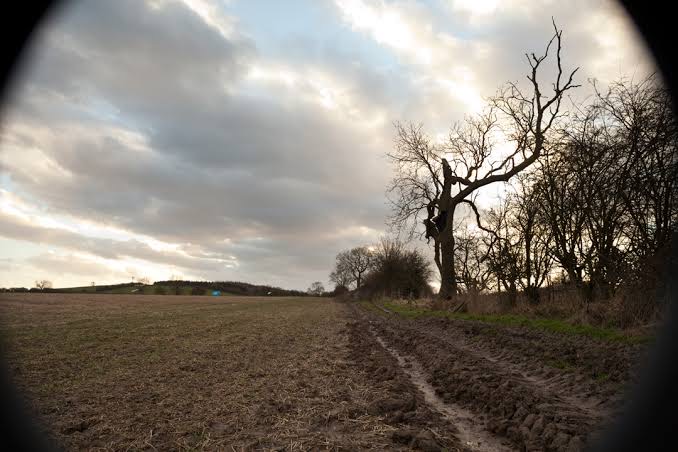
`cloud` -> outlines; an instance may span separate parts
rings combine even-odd
[[[525,52],[542,53],[553,32],[552,17],[564,32],[563,62],[567,68],[580,67],[580,82],[595,77],[607,83],[628,72],[640,74],[652,72],[655,68],[639,36],[621,6],[612,1],[596,2],[581,0],[575,2],[533,1],[515,0],[503,2],[454,0],[443,2],[447,7],[442,9],[428,8],[422,4],[405,0],[394,1],[334,0],[345,22],[355,31],[366,33],[413,68],[413,78],[419,81],[420,91],[428,100],[439,99],[444,102],[427,102],[427,107],[417,107],[414,111],[429,110],[421,116],[426,123],[438,129],[451,118],[461,116],[455,106],[461,104],[460,110],[467,113],[478,111],[483,104],[483,98],[494,94],[498,86],[508,81],[524,82],[527,68]],[[445,112],[445,121],[439,123],[431,111]],[[548,80],[554,67],[544,73],[544,80]]]
[[[388,209],[383,192],[391,175],[385,154],[393,145],[393,120],[423,122],[432,135],[446,132],[451,122],[482,107],[482,97],[491,94],[501,82],[524,78],[523,51],[540,51],[551,33],[551,13],[565,30],[567,60],[600,78],[613,78],[621,60],[626,68],[648,63],[620,11],[604,2],[591,10],[548,1],[533,8],[531,2],[447,1],[433,8],[411,1],[340,1],[321,7],[321,24],[290,24],[278,47],[258,45],[275,39],[255,18],[242,22],[236,1],[215,3],[199,0],[165,0],[101,2],[90,0],[66,4],[37,35],[17,73],[0,130],[0,207],[0,236],[53,248],[56,254],[40,252],[10,262],[25,281],[36,268],[69,270],[68,259],[73,258],[73,275],[85,276],[88,261],[112,281],[130,269],[166,277],[169,272],[210,279],[238,279],[304,289],[310,281],[326,278],[337,251],[375,241],[385,230],[384,222]]]

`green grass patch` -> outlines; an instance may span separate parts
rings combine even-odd
[[[359,305],[364,309],[368,311],[383,315],[386,314],[383,310],[379,309],[374,303],[367,301],[359,301]]]
[[[562,370],[569,371],[574,370],[575,366],[569,362],[561,359],[557,359],[559,360],[549,360],[545,361],[545,364],[551,367]]]
[[[534,318],[512,314],[482,314],[454,313],[446,311],[432,310],[388,302],[381,303],[387,309],[406,318],[437,317],[473,321],[510,326],[520,326],[564,334],[584,336],[602,340],[630,343],[643,343],[653,340],[648,336],[633,336],[625,335],[621,331],[608,328],[604,328],[587,325],[575,325],[559,319],[545,318]]]
[[[601,382],[608,380],[610,377],[610,375],[604,372],[602,372],[597,374],[596,374],[594,378],[596,381]]]

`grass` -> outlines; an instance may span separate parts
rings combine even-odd
[[[610,377],[610,376],[608,373],[602,372],[597,374],[596,375],[594,378],[596,381],[601,382],[607,381]]]
[[[372,312],[379,313],[383,314],[385,312],[380,309],[373,303],[368,301],[360,301],[359,303],[364,309]]]
[[[551,367],[562,370],[569,371],[570,371],[576,368],[576,366],[569,362],[565,360],[559,359],[555,359],[557,360],[546,360],[545,363],[546,364]]]
[[[652,340],[651,336],[629,336],[618,330],[587,325],[569,323],[561,319],[545,318],[535,318],[512,314],[480,314],[458,313],[414,307],[392,302],[383,302],[382,305],[387,309],[401,316],[409,318],[430,317],[446,318],[480,322],[508,326],[518,326],[543,330],[563,334],[584,336],[606,341],[630,343],[644,343]]]

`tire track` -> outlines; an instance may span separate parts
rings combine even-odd
[[[486,361],[499,368],[503,369],[510,378],[517,383],[531,387],[536,391],[551,394],[557,405],[562,405],[561,408],[573,411],[579,411],[597,421],[609,414],[607,410],[600,407],[605,401],[596,397],[582,397],[572,394],[568,394],[572,389],[572,384],[568,375],[558,374],[549,378],[541,378],[534,369],[522,364],[507,360],[513,357],[508,353],[493,354],[484,349],[471,345],[467,340],[458,338],[452,339],[443,335],[437,336],[429,332],[423,333],[431,340],[443,341],[449,346],[461,352]]]
[[[420,323],[366,313],[372,321],[371,329],[384,343],[387,349],[401,357],[399,363],[412,369],[410,377],[419,381],[419,387],[425,394],[430,387],[438,401],[452,408],[452,413],[459,413],[458,407],[471,414],[470,418],[477,423],[484,423],[486,432],[508,438],[515,447],[527,450],[581,450],[598,428],[605,411],[600,408],[600,400],[567,393],[562,386],[559,378],[546,379],[529,375],[529,370],[518,364],[501,359],[487,350],[480,339],[478,345],[467,340],[455,341],[455,334],[447,336],[438,331],[430,332]],[[460,431],[469,432],[463,421],[463,415],[452,421],[459,425]],[[402,356],[413,357],[416,364],[408,363]],[[430,375],[428,383],[425,375]]]
[[[381,337],[371,326],[369,330],[380,345],[397,360],[398,365],[409,378],[414,385],[422,394],[426,403],[433,409],[455,425],[457,429],[457,436],[463,445],[471,451],[496,452],[515,451],[508,442],[497,437],[488,431],[482,423],[478,422],[474,414],[470,411],[456,404],[447,403],[440,398],[433,387],[427,381],[427,376],[419,363],[411,357],[403,357]]]

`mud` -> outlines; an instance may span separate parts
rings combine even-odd
[[[642,354],[642,349],[638,346],[530,330],[520,327],[509,327],[443,319],[424,319],[408,320],[395,315],[377,314],[356,308],[357,314],[370,321],[370,329],[396,357],[400,357],[400,367],[408,370],[410,377],[424,394],[432,387],[434,397],[428,396],[427,403],[456,425],[458,437],[462,445],[476,434],[499,447],[507,447],[500,440],[508,441],[513,448],[519,450],[573,451],[581,450],[594,439],[603,426],[623,407],[623,392],[626,384],[634,378],[634,364]],[[489,442],[474,450],[493,450]]]
[[[444,402],[436,393],[435,388],[426,381],[426,375],[418,362],[410,357],[406,358],[400,355],[396,350],[391,347],[371,328],[370,332],[374,335],[378,343],[394,357],[400,367],[423,396],[426,404],[431,408],[439,413],[457,428],[457,435],[463,446],[473,451],[500,452],[513,450],[505,441],[489,432],[484,424],[476,420],[473,413],[456,404]]]
[[[381,397],[371,402],[368,409],[369,414],[381,416],[386,423],[394,427],[391,438],[396,443],[408,449],[431,451],[449,451],[474,450],[463,445],[460,440],[457,425],[427,400],[427,396],[416,384],[406,371],[407,366],[400,363],[397,355],[389,351],[376,335],[371,332],[369,323],[355,310],[352,315],[353,319],[346,324],[346,331],[350,338],[350,351],[349,359],[356,365],[356,370],[365,373],[365,377],[372,382]]]

